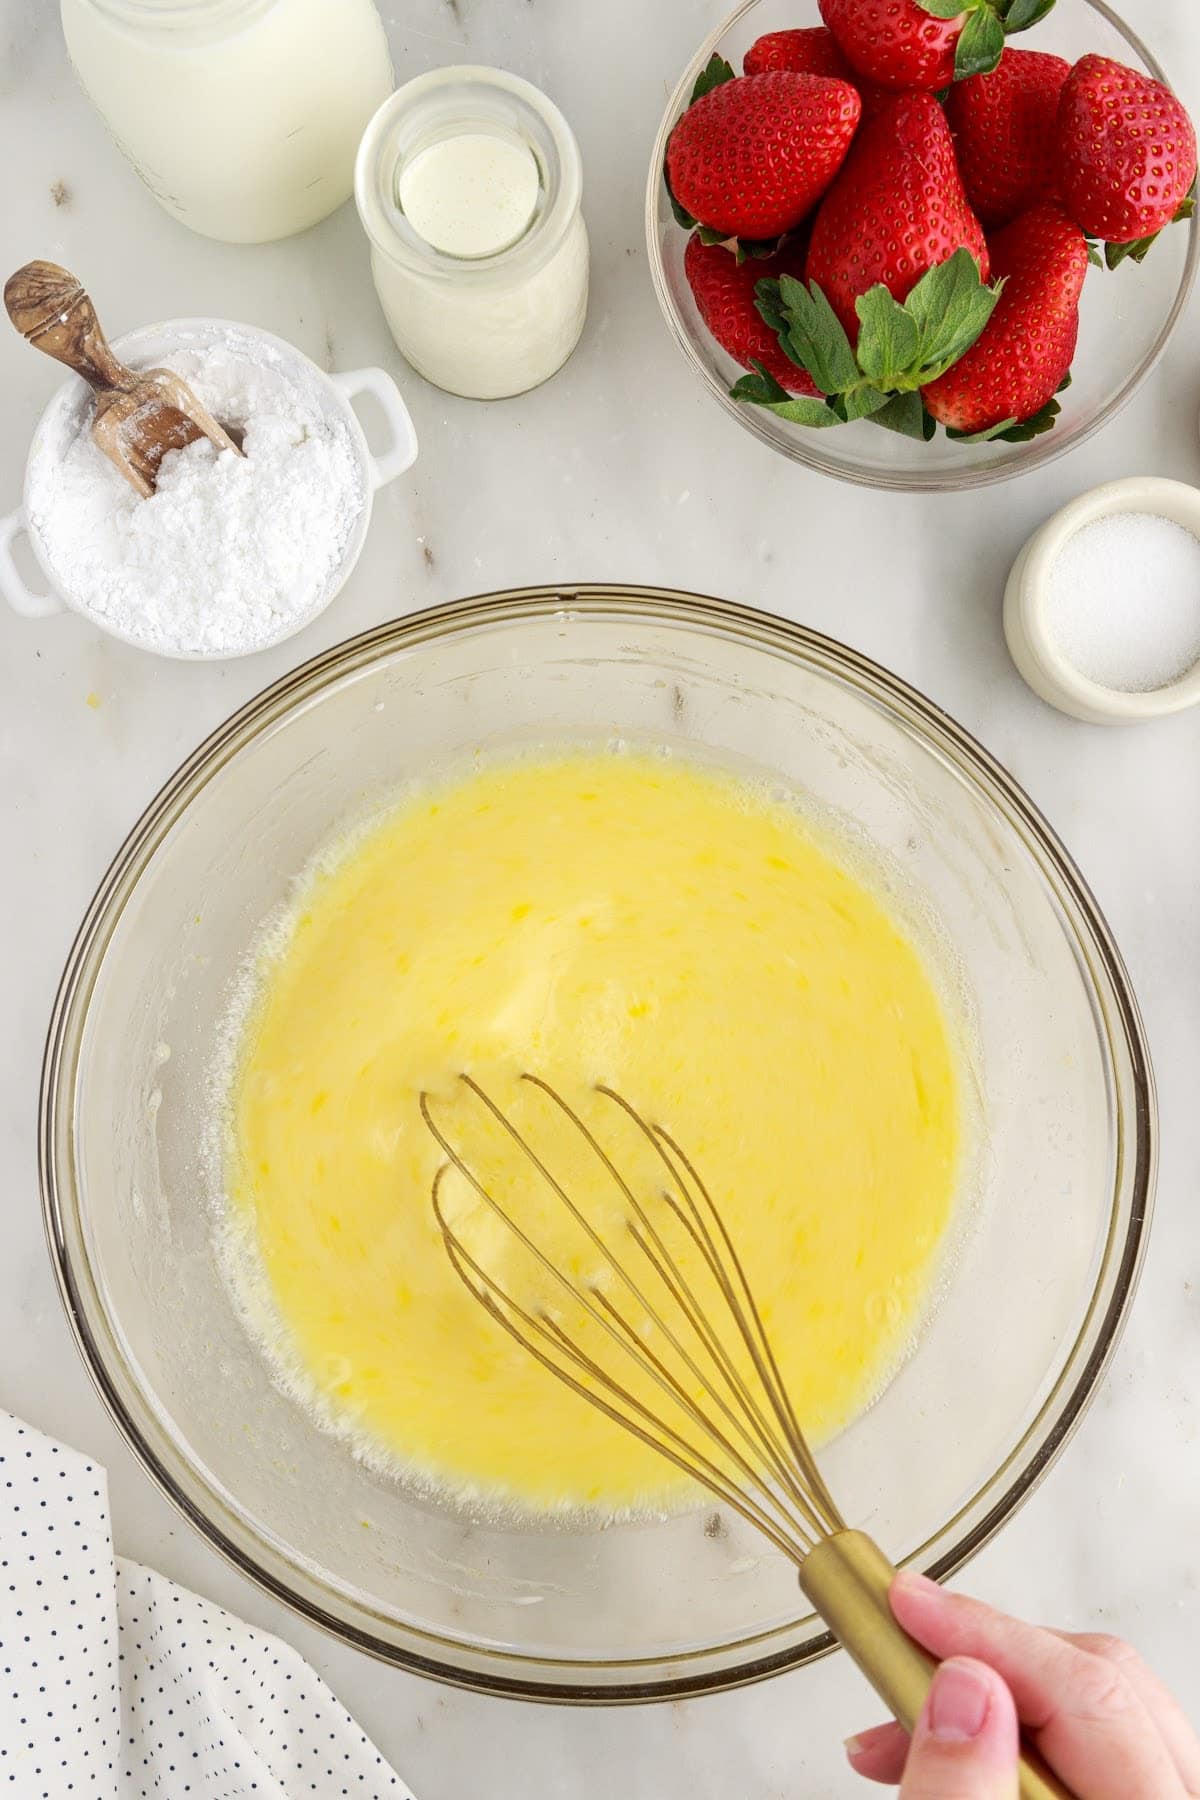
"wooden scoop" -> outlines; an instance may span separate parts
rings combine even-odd
[[[163,456],[204,436],[220,448],[241,453],[242,432],[228,432],[204,408],[185,381],[168,369],[131,370],[114,355],[98,322],[90,297],[76,278],[60,266],[41,260],[27,263],[10,277],[4,288],[5,305],[13,325],[31,344],[75,371],[96,390],[92,435],[96,443],[143,498],[153,494]]]

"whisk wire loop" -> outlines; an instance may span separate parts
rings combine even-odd
[[[616,1280],[620,1301],[598,1275],[570,1276],[498,1198],[434,1118],[429,1095],[420,1095],[421,1116],[447,1159],[434,1176],[431,1204],[452,1268],[475,1300],[524,1351],[594,1408],[712,1493],[797,1566],[800,1586],[903,1725],[911,1731],[925,1703],[936,1666],[929,1654],[902,1632],[888,1598],[896,1569],[870,1537],[846,1526],[806,1444],[749,1279],[713,1195],[678,1142],[611,1087],[597,1089],[635,1125],[667,1174],[655,1195],[666,1211],[653,1214],[590,1125],[549,1082],[529,1073],[521,1078],[549,1099],[594,1155],[624,1205],[624,1238],[640,1257],[638,1280],[519,1128],[473,1077],[459,1080],[504,1131],[536,1176],[555,1195]],[[573,1305],[566,1324],[544,1299],[524,1305],[466,1244],[443,1205],[443,1183],[452,1168]],[[1068,1791],[1030,1746],[1023,1747],[1018,1778],[1020,1800],[1072,1800]],[[640,1379],[624,1382],[592,1351],[592,1338],[577,1322],[579,1309]],[[722,1312],[707,1307],[700,1291],[711,1285]],[[689,1254],[682,1262],[671,1249],[675,1229]],[[720,1322],[727,1312],[736,1336],[728,1342]]]
[[[691,1478],[698,1480],[761,1531],[784,1556],[796,1561],[795,1545],[758,1503],[735,1487],[719,1466],[612,1379],[600,1365],[579,1350],[551,1318],[532,1315],[483,1271],[448,1225],[434,1201],[449,1258],[456,1273],[484,1310],[542,1366],[619,1426],[628,1431]],[[553,1342],[568,1361],[593,1380],[591,1386],[539,1346],[538,1338]],[[620,1400],[619,1406],[606,1393]],[[731,1446],[728,1454],[737,1460]]]
[[[657,1150],[689,1204],[698,1234],[697,1241],[749,1353],[792,1457],[799,1463],[817,1506],[817,1530],[831,1533],[844,1527],[843,1519],[815,1463],[799,1425],[756,1300],[742,1262],[715,1201],[688,1155],[662,1126],[650,1126],[622,1095],[605,1085],[598,1090],[622,1108]],[[689,1187],[689,1181],[699,1193],[723,1245],[727,1262],[723,1262],[713,1236]],[[731,1267],[741,1291],[740,1300],[728,1275]],[[687,1172],[686,1182],[673,1159]]]
[[[534,1150],[481,1087],[469,1076],[460,1078],[501,1125],[556,1194],[649,1319],[655,1323],[696,1380],[705,1384],[705,1375],[671,1327],[663,1321],[641,1286],[636,1283]],[[594,1304],[601,1297],[594,1284],[585,1287],[571,1280],[499,1203],[433,1121],[426,1094],[421,1096],[421,1108],[425,1121],[456,1169],[463,1174],[476,1193],[563,1290],[583,1305],[588,1314],[628,1351],[630,1343],[620,1337]],[[644,1218],[637,1199],[583,1124],[576,1119],[579,1128],[605,1161],[630,1205]],[[732,1427],[745,1434],[744,1420],[719,1396],[714,1396]],[[672,1398],[680,1398],[678,1389],[664,1368],[656,1378]],[[500,1291],[494,1278],[478,1264],[474,1265],[479,1279],[496,1291]],[[436,1208],[444,1237],[449,1229],[442,1212]]]
[[[649,1211],[596,1134],[558,1091],[536,1074],[521,1078],[549,1098],[595,1155],[627,1207],[626,1232],[693,1337],[694,1348],[686,1342],[527,1138],[477,1080],[465,1073],[460,1079],[562,1204],[634,1304],[700,1389],[700,1398],[594,1279],[571,1279],[499,1200],[435,1119],[429,1094],[420,1095],[421,1115],[447,1159],[434,1181],[434,1212],[454,1270],[492,1318],[561,1380],[752,1522],[790,1559],[797,1562],[843,1523],[803,1440],[747,1278],[712,1197],[690,1160],[664,1130],[647,1122],[625,1098],[607,1086],[596,1090],[630,1117],[663,1165],[670,1185],[658,1195],[696,1250],[736,1328],[754,1374],[743,1373]],[[681,1414],[721,1462],[577,1344],[543,1304],[536,1312],[521,1304],[469,1250],[446,1216],[440,1187],[451,1166],[560,1289],[566,1293],[669,1402],[668,1414]]]
[[[628,1200],[637,1222],[627,1221],[631,1235],[712,1362],[732,1397],[732,1404],[713,1387],[712,1379],[689,1359],[689,1366],[749,1450],[763,1460],[772,1476],[799,1511],[809,1530],[818,1535],[830,1528],[797,1480],[787,1441],[781,1445],[772,1424],[668,1248],[655,1223],[596,1136],[557,1090],[538,1076],[529,1074],[522,1078],[546,1094],[590,1145]],[[700,1253],[737,1324],[776,1418],[790,1437],[776,1399],[783,1386],[777,1379],[774,1390],[758,1343],[740,1315],[734,1292],[693,1195],[668,1151],[674,1148],[711,1208],[714,1204],[689,1162],[660,1128],[649,1126],[617,1091],[601,1084],[596,1092],[618,1105],[632,1119],[664,1165],[688,1210],[669,1188],[660,1195]],[[766,1335],[739,1261],[737,1267],[761,1341],[766,1343]],[[757,1469],[738,1463],[747,1479],[758,1481]],[[651,1313],[657,1326],[669,1335],[658,1313]],[[766,1346],[770,1369],[775,1369],[774,1360]]]

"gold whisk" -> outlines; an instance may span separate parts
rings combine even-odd
[[[619,1256],[526,1135],[472,1076],[458,1079],[510,1141],[537,1188],[561,1203],[600,1262],[598,1274],[571,1273],[555,1262],[505,1206],[436,1121],[432,1095],[420,1095],[421,1116],[447,1159],[433,1180],[432,1205],[453,1269],[484,1310],[553,1375],[756,1527],[797,1569],[801,1589],[901,1723],[911,1731],[925,1701],[937,1663],[898,1626],[887,1599],[896,1568],[868,1535],[847,1526],[818,1469],[797,1420],[740,1257],[710,1192],[689,1156],[665,1129],[647,1121],[629,1101],[607,1085],[595,1090],[637,1128],[665,1177],[650,1205],[577,1110],[546,1080],[529,1073],[519,1078],[548,1098],[594,1158],[597,1177],[613,1186],[630,1255]],[[580,1343],[551,1303],[520,1301],[482,1264],[447,1217],[442,1184],[452,1167],[561,1294],[596,1327],[606,1361]],[[1070,1800],[1070,1794],[1031,1749],[1021,1756],[1020,1800]],[[687,1275],[665,1233],[681,1230],[702,1278]]]

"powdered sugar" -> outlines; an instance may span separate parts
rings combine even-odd
[[[319,374],[301,358],[247,331],[229,326],[157,359],[183,376],[222,424],[244,427],[244,455],[220,451],[204,439],[164,458],[155,494],[143,501],[91,440],[91,403],[85,403],[35,450],[30,470],[29,515],[51,573],[70,602],[131,642],[174,655],[238,655],[284,638],[321,608],[367,502],[360,458],[345,417],[330,402]]]

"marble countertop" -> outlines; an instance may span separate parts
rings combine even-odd
[[[6,1235],[0,1265],[0,1403],[108,1465],[118,1548],[289,1638],[315,1663],[423,1800],[769,1799],[853,1794],[839,1740],[879,1711],[842,1657],[750,1691],[671,1707],[589,1712],[530,1707],[454,1693],[378,1666],[300,1623],[217,1560],[150,1485],[111,1426],[70,1343],[43,1245],[35,1160],[36,1081],[49,1003],[75,926],[108,859],[143,805],[194,744],[246,698],[298,661],[383,618],[464,594],[526,583],[616,580],[673,585],[750,601],[845,639],[927,691],[1016,773],[1074,853],[1116,930],[1144,1009],[1161,1088],[1163,1158],[1157,1218],[1139,1298],[1116,1360],[1076,1440],[1021,1514],[968,1571],[971,1588],[1013,1609],[1066,1626],[1110,1629],[1136,1640],[1199,1717],[1200,1562],[1194,1529],[1200,1492],[1200,1227],[1196,1213],[1200,1070],[1200,711],[1128,731],[1078,725],[1037,702],[1008,661],[999,623],[1003,577],[1025,535],[1047,512],[1095,481],[1141,472],[1200,482],[1200,294],[1165,359],[1128,409],[1098,437],[1033,478],[958,497],[875,496],[798,471],[734,427],[696,387],[658,317],[645,265],[641,219],[645,159],[667,91],[718,4],[671,0],[649,12],[631,0],[383,0],[399,78],[454,60],[501,63],[547,88],[575,124],[584,154],[594,291],[583,343],[564,373],[532,396],[487,407],[447,398],[404,368],[378,311],[353,207],[294,241],[246,249],[202,241],[165,216],[115,151],[71,78],[50,0],[0,0],[0,165],[6,170],[0,268],[45,255],[83,274],[112,333],[172,314],[214,314],[251,321],[289,337],[327,368],[380,363],[398,374],[423,443],[416,469],[380,495],[370,540],[353,579],[329,612],[294,643],[228,666],[168,664],[124,648],[71,615],[34,624],[0,612],[0,797],[6,846],[0,888],[0,1148]],[[0,346],[4,391],[0,512],[17,503],[28,432],[55,383],[55,372],[9,337]],[[1188,8],[1125,0],[1125,13],[1200,103],[1200,21]]]

